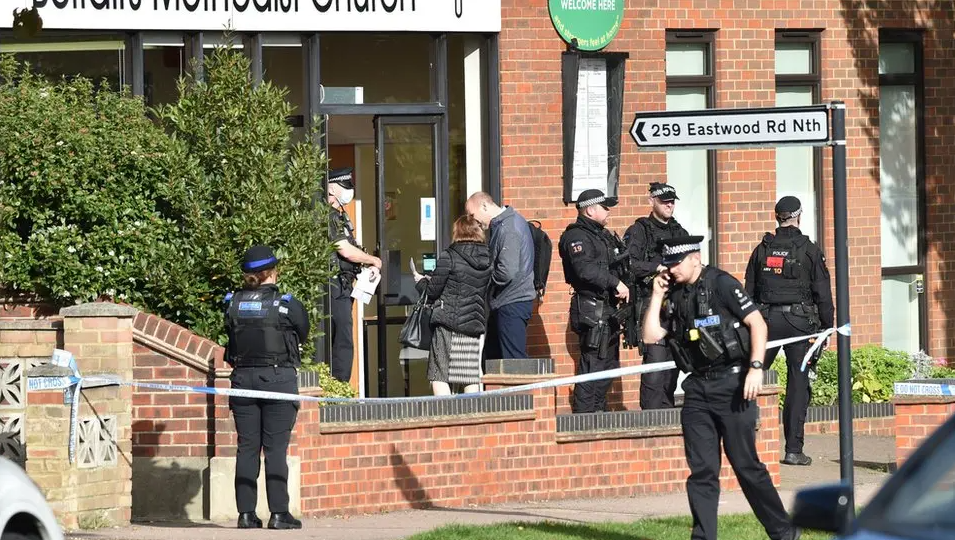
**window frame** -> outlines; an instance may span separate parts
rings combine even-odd
[[[775,33],[774,54],[780,44],[808,44],[810,48],[810,74],[777,74],[774,64],[775,91],[788,87],[804,87],[808,86],[812,88],[812,100],[814,104],[822,102],[822,49],[821,44],[822,30],[799,30],[777,29]],[[816,210],[815,215],[815,243],[825,253],[825,221],[823,217],[826,211],[822,169],[823,147],[815,145],[812,149],[813,161],[813,187]]]
[[[705,74],[696,76],[680,75],[665,75],[665,91],[677,88],[704,88],[706,92],[706,105],[708,109],[716,108],[716,29],[685,30],[677,29],[668,29],[665,36],[665,53],[671,44],[684,44],[688,43],[703,44],[706,64]],[[707,195],[708,199],[707,220],[711,232],[709,242],[709,264],[719,266],[719,202],[717,180],[717,156],[715,150],[707,150]]]

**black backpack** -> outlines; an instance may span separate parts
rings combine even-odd
[[[550,268],[552,255],[552,242],[547,233],[543,230],[541,222],[536,220],[530,220],[528,223],[534,246],[534,286],[540,300],[543,300]]]

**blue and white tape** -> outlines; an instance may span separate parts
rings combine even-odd
[[[896,382],[894,385],[894,391],[895,395],[941,396],[951,396],[955,395],[955,385],[944,383],[928,383],[906,382]]]
[[[81,376],[71,353],[57,349],[52,363],[69,368],[73,371],[73,376],[47,377],[29,377],[27,385],[29,391],[68,389],[72,395],[69,449],[69,463],[75,462],[79,402],[83,386],[92,387],[117,385],[156,390],[198,393],[231,397],[303,402],[350,403],[368,403],[448,400],[517,393],[640,374],[677,369],[673,361],[638,365],[573,376],[557,378],[545,381],[475,393],[429,396],[384,398],[353,398],[321,397],[254,390],[166,384],[131,381],[108,375]],[[831,328],[815,334],[771,341],[767,343],[767,349],[778,347],[805,340],[816,339],[803,360],[801,368],[804,372],[810,358],[829,336],[837,332],[848,336],[851,328],[848,324],[838,328]],[[940,385],[926,385],[936,389]],[[949,385],[945,390],[952,392]]]

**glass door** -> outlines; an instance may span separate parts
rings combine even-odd
[[[447,227],[444,218],[443,190],[439,188],[438,136],[439,116],[376,116],[374,120],[377,187],[377,253],[382,261],[382,280],[377,293],[378,305],[375,325],[377,337],[375,350],[368,350],[369,371],[373,373],[377,363],[379,397],[402,395],[421,395],[431,393],[426,381],[427,351],[404,348],[398,341],[400,330],[418,296],[410,266],[412,259],[418,272],[425,273],[432,269],[443,243],[442,234]]]

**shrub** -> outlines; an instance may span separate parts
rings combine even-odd
[[[894,383],[911,378],[914,372],[914,363],[908,354],[900,351],[892,351],[880,346],[869,344],[852,351],[852,399],[854,403],[886,402],[891,400],[894,394]],[[826,406],[835,405],[838,400],[838,364],[836,351],[827,350],[821,356],[816,366],[814,375],[810,374],[812,393],[810,405],[817,406]],[[781,357],[774,362],[773,369],[777,371],[783,391],[780,395],[780,407],[785,397],[785,388],[787,377],[786,361]]]

